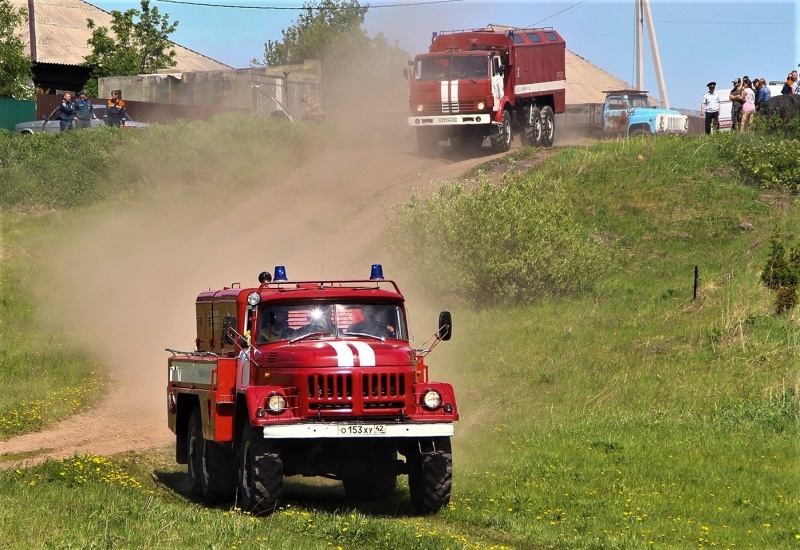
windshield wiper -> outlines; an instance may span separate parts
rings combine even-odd
[[[343,334],[346,336],[357,336],[373,338],[382,342],[385,342],[386,338],[372,334],[366,333],[345,331]]]
[[[294,343],[311,337],[318,336],[328,335],[332,335],[332,333],[328,331],[317,331],[315,332],[311,332],[289,340],[289,344]]]

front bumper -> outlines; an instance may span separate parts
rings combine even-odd
[[[482,125],[490,124],[493,122],[491,114],[485,113],[478,113],[474,114],[442,115],[424,115],[408,117],[408,126],[415,127],[440,126]]]
[[[453,422],[427,423],[404,423],[400,424],[390,423],[375,423],[329,422],[323,423],[315,422],[311,423],[268,425],[263,427],[264,438],[310,439],[325,438],[374,438],[421,437],[449,437],[454,435],[454,426]]]

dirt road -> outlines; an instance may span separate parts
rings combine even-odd
[[[324,152],[269,189],[238,197],[216,196],[211,188],[192,196],[158,194],[136,204],[89,214],[68,221],[59,242],[54,244],[49,263],[58,286],[51,285],[41,293],[42,308],[49,322],[98,356],[111,377],[110,393],[92,411],[67,419],[49,430],[0,442],[0,464],[34,463],[49,457],[67,457],[77,452],[104,455],[168,445],[174,440],[166,425],[165,391],[167,354],[163,348],[194,349],[194,298],[199,291],[241,282],[243,286],[255,285],[258,273],[280,263],[286,265],[290,276],[344,278],[365,274],[372,263],[383,263],[388,275],[393,268],[380,239],[391,205],[407,200],[414,188],[428,189],[477,165],[503,156],[498,154],[459,160],[443,144],[439,158],[420,157],[410,141],[401,145],[385,145],[362,149],[332,149]]]

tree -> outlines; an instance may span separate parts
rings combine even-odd
[[[98,78],[112,76],[129,76],[152,73],[176,65],[176,54],[169,37],[176,29],[179,22],[170,23],[168,14],[161,15],[156,7],[150,7],[150,0],[141,0],[141,11],[132,8],[124,12],[115,10],[111,11],[112,21],[110,30],[104,27],[98,27],[92,19],[87,19],[87,24],[93,34],[87,43],[92,47],[92,53],[85,57],[84,64],[92,68],[91,79],[85,87],[91,96],[98,93]],[[135,23],[134,18],[140,19]]]
[[[358,0],[308,0],[304,5],[304,10],[293,25],[282,32],[283,41],[268,41],[265,45],[263,61],[251,60],[251,66],[303,64],[306,59],[315,59],[321,62],[323,75],[322,94],[328,108],[358,105],[364,107],[366,102],[376,102],[383,105],[398,103],[403,106],[407,99],[407,86],[402,79],[402,69],[410,56],[396,44],[390,45],[381,33],[371,39],[362,27],[369,6],[362,7]]]
[[[16,32],[20,25],[27,22],[28,18],[27,11],[23,9],[16,10],[8,0],[0,0],[0,97],[19,99],[33,99],[36,92],[32,82],[31,60],[25,55],[24,44]]]
[[[365,31],[361,27],[369,7],[361,7],[358,0],[310,0],[304,4],[304,10],[298,18],[297,22],[282,32],[283,38],[281,42],[270,40],[266,43],[263,63],[253,59],[252,64],[272,66],[303,63],[305,59],[316,59],[324,62],[335,54],[335,45],[342,43],[342,38],[346,38],[348,43],[357,48],[364,48],[369,41]]]

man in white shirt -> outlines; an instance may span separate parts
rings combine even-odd
[[[713,123],[715,129],[719,129],[719,116],[720,100],[719,95],[715,92],[716,82],[711,81],[707,85],[709,91],[703,96],[701,107],[701,116],[705,116],[705,134],[711,134],[712,124]]]

